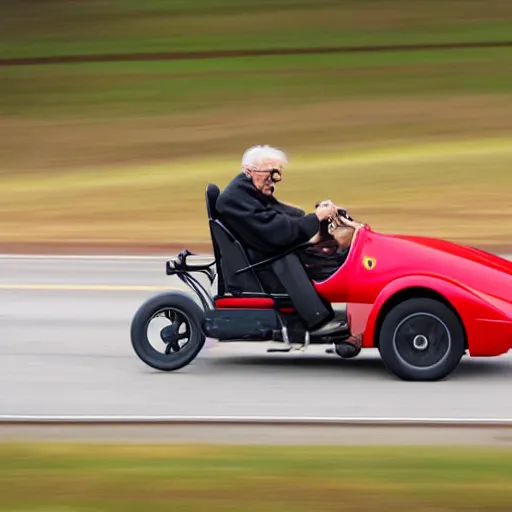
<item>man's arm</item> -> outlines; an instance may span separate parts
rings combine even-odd
[[[217,205],[220,215],[227,217],[260,239],[267,249],[281,251],[308,241],[319,231],[320,222],[315,213],[294,217],[262,204],[256,200],[237,201],[231,197],[227,197]]]
[[[302,217],[306,215],[305,211],[299,208],[292,205],[276,201],[276,203],[279,207],[280,210],[289,215],[295,217]]]

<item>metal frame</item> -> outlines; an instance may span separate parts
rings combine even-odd
[[[207,276],[212,286],[218,273],[212,268],[216,263],[215,258],[210,264],[196,265],[189,265],[186,260],[188,256],[194,256],[195,254],[186,249],[175,258],[166,262],[166,274],[170,276],[175,275],[185,284],[195,292],[199,298],[205,310],[215,309],[214,301],[212,296],[196,278],[190,275],[191,272],[198,272]]]

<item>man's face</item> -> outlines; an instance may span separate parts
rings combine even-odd
[[[268,196],[273,195],[275,188],[275,184],[274,180],[279,181],[281,180],[282,172],[280,162],[270,159],[268,159],[261,162],[257,167],[257,169],[250,170],[249,173],[252,179],[254,186],[264,194]]]

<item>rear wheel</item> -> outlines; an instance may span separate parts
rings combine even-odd
[[[179,369],[191,363],[195,358],[205,343],[205,339],[201,327],[203,312],[199,306],[190,298],[184,294],[176,293],[166,293],[151,298],[140,307],[134,316],[131,327],[131,341],[133,349],[139,358],[149,366],[162,371],[171,371]]]
[[[379,350],[382,358],[387,367],[402,380],[427,381],[440,380],[449,375],[457,366],[465,351],[465,342],[463,326],[452,310],[441,302],[428,298],[414,298],[405,301],[397,305],[386,315],[379,334]]]

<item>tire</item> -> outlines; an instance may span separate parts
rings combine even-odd
[[[205,337],[202,332],[201,323],[203,316],[203,311],[192,299],[183,293],[174,292],[161,294],[151,298],[143,304],[136,312],[132,321],[130,334],[132,346],[137,356],[150,367],[163,371],[175,371],[191,363],[196,357],[204,345]],[[183,348],[179,348],[179,340],[175,337],[180,333],[174,332],[164,340],[163,335],[165,328],[160,331],[161,340],[167,351],[173,347],[172,352],[162,354],[153,347],[148,337],[148,329],[150,321],[161,311],[164,315],[167,310],[170,316],[164,316],[169,322],[174,319],[172,324],[166,328],[171,330],[173,325],[185,325],[188,333],[186,337],[188,341]]]
[[[444,379],[456,368],[465,351],[465,334],[462,324],[450,308],[438,301],[428,298],[415,298],[406,300],[393,308],[386,316],[379,333],[379,352],[387,368],[402,380],[415,381],[434,381]]]

